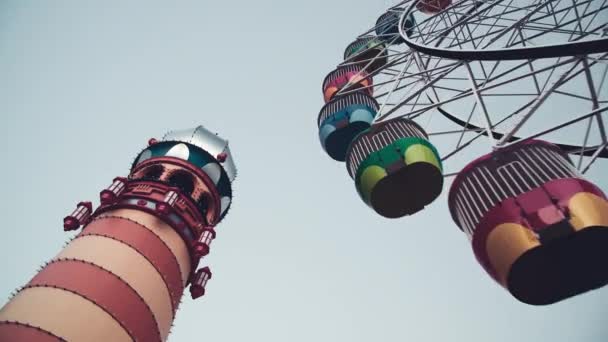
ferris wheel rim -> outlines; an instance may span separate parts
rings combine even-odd
[[[453,50],[437,48],[431,48],[415,43],[410,40],[406,39],[405,43],[411,48],[428,55],[444,58],[474,61],[495,61],[550,58],[565,57],[576,55],[585,55],[601,53],[608,51],[608,39],[562,44],[558,44],[541,46],[524,48],[509,48],[478,51],[474,50]]]
[[[596,115],[599,117],[608,110],[608,106],[603,106],[596,108],[589,113],[591,113],[564,123],[559,124],[539,133],[530,135],[520,136],[516,136],[517,129],[505,132],[501,132],[491,127],[481,127],[462,120],[457,116],[450,113],[440,106],[436,106],[435,109],[446,118],[466,130],[472,127],[472,130],[481,132],[480,135],[490,137],[499,142],[493,147],[497,149],[504,147],[505,142],[511,145],[520,140],[528,140],[530,136],[539,137],[574,124],[592,115]],[[603,145],[592,146],[582,145],[575,145],[562,143],[555,141],[551,141],[551,143],[562,147],[568,153],[573,153],[580,152],[579,155],[584,156],[592,156],[595,158],[608,158],[608,154]],[[427,93],[426,96],[429,102],[434,103],[433,99]],[[508,115],[504,120],[510,119]],[[473,92],[475,89],[468,89]],[[502,120],[497,123],[501,124]]]
[[[416,43],[405,31],[405,21],[408,16],[413,15],[416,5],[424,0],[413,0],[409,7],[401,15],[398,26],[399,34],[407,46],[412,49],[428,55],[444,58],[464,60],[479,61],[518,60],[531,58],[535,59],[563,57],[577,55],[586,55],[608,51],[608,38],[589,40],[590,41],[570,42],[530,47],[525,47],[494,49],[483,49],[479,50],[471,49],[449,49],[430,46]],[[437,44],[441,43],[440,39]]]
[[[424,109],[413,117],[417,117],[427,112],[431,109],[436,109],[444,117],[452,122],[457,124],[464,130],[471,128],[476,131],[481,131],[483,136],[491,137],[503,143],[502,138],[512,134],[502,133],[494,129],[487,130],[481,127],[466,123],[440,106],[434,106],[431,108]],[[578,153],[581,156],[596,158],[608,158],[608,152],[604,143],[595,146],[566,144],[558,141],[550,141],[570,154]],[[562,49],[559,55],[565,56],[551,56],[554,57],[568,57],[579,56],[582,58],[588,56],[574,53],[568,49],[563,49],[565,45],[561,45],[549,46],[526,49],[517,49],[520,51],[539,51],[542,49]],[[403,12],[400,18],[398,26],[399,31],[404,40],[409,41],[407,34],[403,31],[405,27],[404,22],[409,15],[408,13],[413,9],[420,0],[412,2],[407,11]],[[420,53],[435,57],[444,58],[464,62],[470,62],[465,58],[459,58],[460,56],[449,55],[447,56],[434,56],[423,51],[419,51],[415,43],[407,46],[416,53]],[[522,137],[518,136],[511,136],[507,137],[507,142],[512,143],[527,140],[526,135]],[[391,116],[392,109],[383,116],[381,115],[376,122],[381,122],[385,120],[403,115]],[[592,43],[598,50],[603,51],[602,45],[603,41],[595,40],[587,43]],[[522,60],[522,58],[487,58],[484,60]],[[569,48],[574,48],[584,42],[569,43]],[[528,56],[527,60],[533,59],[536,60],[541,59],[534,56]],[[504,55],[504,51],[510,49],[504,49],[495,52]],[[501,148],[498,144],[493,148]],[[463,51],[459,51],[461,56]],[[515,53],[512,57],[517,57]],[[591,165],[589,164],[585,170]],[[447,51],[448,54],[452,51]]]
[[[431,119],[433,111],[448,121],[458,126],[453,132],[440,128],[427,131],[429,136],[450,134],[456,132],[459,136],[457,145],[446,148],[445,160],[456,154],[466,153],[474,140],[490,140],[488,146],[491,151],[515,145],[534,137],[544,139],[560,148],[573,157],[579,157],[578,170],[587,170],[597,158],[608,158],[608,145],[605,139],[600,143],[585,140],[578,145],[568,143],[559,139],[545,138],[553,132],[561,130],[573,124],[554,124],[549,130],[541,132],[520,132],[516,134],[518,128],[504,130],[500,125],[503,121],[516,122],[521,119],[512,116],[522,110],[527,110],[529,103],[520,109],[514,108],[515,112],[500,113],[505,117],[499,120],[491,113],[492,122],[486,122],[486,128],[471,123],[475,121],[464,121],[462,115],[456,114],[448,104],[458,102],[481,94],[494,89],[498,89],[509,83],[529,77],[534,78],[542,73],[552,75],[548,70],[576,63],[585,63],[606,65],[608,53],[603,56],[568,53],[572,51],[562,51],[563,57],[552,57],[557,59],[556,63],[519,74],[515,72],[522,67],[519,63],[539,61],[543,59],[530,56],[526,58],[504,58],[507,48],[498,50],[502,58],[489,58],[479,61],[448,57],[434,56],[408,44],[391,43],[403,37],[407,40],[404,22],[407,18],[407,14],[422,0],[401,1],[401,13],[396,21],[398,32],[382,50],[389,59],[385,65],[370,71],[369,65],[378,57],[364,59],[358,62],[353,62],[348,59],[338,64],[337,68],[359,65],[359,72],[369,78],[378,76],[383,77],[360,89],[350,89],[350,83],[338,91],[337,95],[348,95],[367,89],[376,89],[375,94],[370,96],[381,106],[371,124],[373,127],[389,120],[401,118],[410,119],[422,125],[425,118]],[[478,84],[479,90],[474,90],[468,85],[460,89],[456,95],[442,95],[437,98],[438,102],[428,101],[424,98],[433,92],[435,87],[442,88],[440,83],[434,84],[435,80],[450,82],[458,77],[450,75],[453,70],[462,68],[471,63],[499,63],[507,60],[507,67],[493,76],[493,71],[482,81]],[[414,71],[408,70],[404,75],[402,70],[410,61],[416,59],[422,64]],[[600,103],[601,110],[595,114],[600,117],[608,113],[608,109],[604,106],[605,100]],[[366,33],[374,31],[375,26],[355,39],[365,38],[370,39],[375,37]],[[406,93],[390,99],[394,83],[396,87],[395,93]],[[470,74],[469,81],[480,80],[479,75]],[[543,97],[539,94],[514,94],[519,95],[534,96],[533,100]],[[543,81],[542,90],[549,85],[549,78]],[[563,49],[564,44],[548,47],[552,49]],[[565,72],[564,77],[569,73],[578,74],[583,71],[578,70]],[[548,46],[540,46],[527,50],[539,50]],[[443,177],[454,175],[447,170]],[[588,42],[573,42],[570,46]],[[475,134],[465,137],[468,131]],[[561,80],[556,89],[563,84]],[[593,44],[602,44],[596,40]],[[585,165],[581,162],[585,156]],[[603,92],[600,87],[597,91]]]

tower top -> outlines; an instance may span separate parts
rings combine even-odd
[[[139,153],[131,167],[131,177],[136,179],[142,177],[168,183],[179,187],[180,183],[193,183],[191,179],[176,179],[184,177],[183,173],[177,173],[168,169],[154,176],[153,169],[148,170],[150,165],[155,164],[174,163],[178,161],[185,162],[184,166],[192,175],[204,173],[210,183],[204,188],[209,188],[211,198],[197,195],[197,191],[192,192],[192,184],[182,186],[184,194],[192,196],[194,201],[201,205],[201,212],[207,212],[208,200],[217,204],[211,206],[218,209],[218,215],[210,221],[218,222],[224,217],[230,206],[232,198],[232,182],[236,177],[236,167],[227,141],[204,127],[200,125],[194,128],[170,131],[163,136],[161,140],[150,139],[146,148]]]
[[[183,142],[198,147],[212,155],[219,162],[226,173],[231,182],[235,180],[237,172],[236,167],[226,139],[221,138],[218,134],[210,131],[201,125],[194,128],[170,131],[165,134],[161,141],[168,141]]]

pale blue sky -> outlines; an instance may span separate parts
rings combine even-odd
[[[220,226],[209,262],[214,274],[205,297],[196,301],[185,297],[169,341],[351,342],[390,341],[571,342],[604,341],[608,334],[608,288],[546,307],[533,307],[519,303],[493,282],[475,261],[468,241],[448,217],[445,194],[425,211],[413,217],[390,221],[377,216],[360,201],[344,166],[325,157],[317,141],[316,116],[322,105],[320,86],[323,77],[340,59],[344,47],[373,22],[391,2],[363,0],[249,1],[4,1],[0,2],[0,143],[2,154],[0,216],[5,218],[0,259],[0,295],[26,283],[41,263],[52,257],[70,235],[62,231],[61,219],[81,200],[97,200],[98,194],[115,176],[127,174],[131,161],[150,137],[160,137],[166,130],[203,124],[229,138],[239,171],[232,210]],[[608,181],[595,178],[599,185],[608,190]]]

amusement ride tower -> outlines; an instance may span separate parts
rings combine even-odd
[[[164,341],[167,337],[184,289],[189,284],[192,299],[204,295],[206,282],[212,277],[208,267],[198,268],[199,260],[209,253],[210,245],[216,234],[214,228],[228,212],[232,197],[231,183],[236,175],[236,169],[226,140],[200,126],[193,129],[169,132],[159,141],[151,138],[147,146],[136,158],[127,178],[117,177],[108,188],[100,192],[100,206],[94,210],[90,202],[80,202],[75,211],[64,219],[64,230],[69,231],[83,227],[80,233],[27,284],[0,310],[0,341]]]

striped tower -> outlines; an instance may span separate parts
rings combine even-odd
[[[80,202],[73,213],[64,219],[64,230],[74,230],[84,227],[79,234],[3,307],[0,311],[0,341],[136,341],[149,342],[166,340],[184,289],[188,284],[193,299],[204,295],[206,282],[212,277],[208,267],[198,269],[199,260],[209,253],[209,247],[216,234],[213,227],[223,219],[229,209],[232,196],[231,183],[237,173],[226,141],[200,126],[194,129],[170,132],[160,141],[151,138],[147,147],[137,157],[127,178],[117,177],[109,187],[100,193],[100,206],[94,210],[91,202]]]

